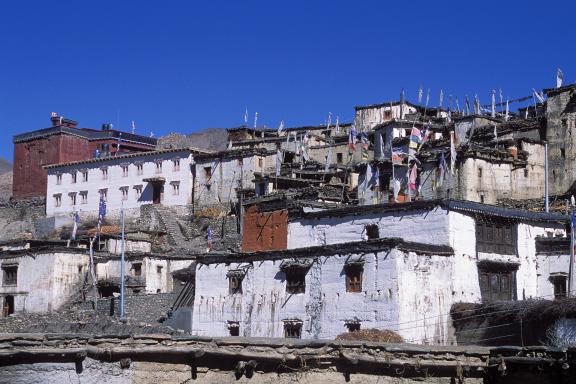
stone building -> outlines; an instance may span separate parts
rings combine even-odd
[[[0,305],[2,309],[2,317],[19,312],[48,312],[57,310],[71,297],[78,294],[80,286],[88,269],[89,257],[86,248],[69,248],[65,246],[65,242],[27,241],[17,241],[0,244]]]
[[[98,150],[102,156],[113,155],[117,153],[125,153],[149,151],[155,149],[156,139],[121,131],[113,130],[109,124],[105,124],[102,130],[83,128],[78,128],[76,121],[64,118],[53,113],[51,117],[52,127],[23,133],[13,137],[14,148],[13,177],[13,197],[17,199],[46,196],[47,175],[42,166],[75,161],[87,160],[95,157],[95,151]]]

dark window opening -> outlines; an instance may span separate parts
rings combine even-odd
[[[379,234],[379,228],[377,224],[370,224],[372,225],[368,225],[365,227],[366,235],[368,240],[377,239],[381,238],[380,237]]]
[[[564,158],[565,158],[565,148],[561,148],[560,151],[561,157]]]
[[[486,303],[488,302],[513,300],[515,297],[514,293],[515,287],[515,271],[487,271],[479,270],[480,287],[482,302]]]
[[[162,272],[163,267],[161,266],[157,266],[156,269],[158,274],[161,274]]]
[[[510,224],[503,222],[486,223],[478,221],[476,223],[476,244],[478,253],[479,252],[514,255],[516,254],[516,228],[515,224]]]
[[[137,294],[138,294],[142,291],[139,289],[134,289],[133,288],[132,293],[136,295]]]
[[[141,276],[142,272],[142,264],[140,263],[136,263],[132,265],[133,273],[134,276]]]
[[[18,266],[4,266],[2,267],[3,275],[3,284],[4,286],[17,285],[17,274]]]
[[[481,178],[482,178],[482,168],[478,168],[478,177]]]
[[[293,268],[285,271],[286,277],[286,292],[292,294],[304,293],[306,288],[305,282],[306,270],[302,268]]]
[[[98,288],[98,289],[100,296],[104,298],[109,297],[113,297],[114,292],[115,293],[120,293],[120,287],[116,285],[105,285],[107,286],[102,286]]]
[[[337,164],[342,164],[343,162],[343,153],[337,153]]]
[[[392,115],[392,111],[391,110],[388,110],[384,111],[384,118],[387,119],[391,119]]]
[[[360,326],[360,322],[358,321],[355,321],[351,322],[347,322],[346,325],[347,329],[348,327],[348,332],[351,332],[360,331],[361,327]]]
[[[528,169],[524,169],[524,177],[528,177],[528,173],[529,173]]]
[[[14,296],[9,295],[4,297],[3,312],[3,317],[7,317],[15,312],[14,300]]]
[[[346,276],[346,292],[358,293],[362,292],[362,285],[363,269],[362,265],[350,265],[345,268]]]
[[[242,280],[243,280],[242,276],[238,275],[230,275],[229,278],[229,293],[232,294],[242,293]]]
[[[301,338],[302,324],[301,322],[285,322],[284,325],[284,334],[285,338]]]
[[[285,152],[284,155],[284,163],[293,163],[294,161],[294,157],[295,157],[294,153],[290,152]]]
[[[567,277],[563,275],[558,275],[560,276],[551,276],[550,279],[554,287],[554,298],[557,299],[566,298],[567,290]]]
[[[206,184],[209,184],[211,182],[212,172],[212,167],[204,167],[204,172],[205,176]]]
[[[235,321],[229,321],[228,323],[228,327],[230,335],[231,336],[239,336],[239,322]]]
[[[484,195],[480,195],[480,202],[482,203],[486,202],[485,201]]]

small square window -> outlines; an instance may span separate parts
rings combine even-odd
[[[362,292],[362,288],[363,266],[354,264],[352,265],[348,265],[345,267],[346,279],[346,292],[357,293]]]
[[[173,162],[173,171],[175,172],[179,172],[180,170],[180,159],[174,159]]]
[[[555,276],[550,276],[550,281],[552,282],[554,289],[554,297],[555,299],[559,299],[566,298],[567,290],[567,276],[565,275],[553,275]]]
[[[52,197],[54,197],[54,204],[56,207],[60,207],[61,205],[61,194],[56,194]]]
[[[367,225],[365,228],[366,236],[368,240],[378,239],[380,238],[379,233],[379,228],[377,224],[370,224],[372,225]]]
[[[156,173],[162,173],[162,161],[157,161],[156,164]]]
[[[174,197],[179,195],[179,190],[180,182],[172,182],[172,189]]]
[[[121,193],[121,197],[122,201],[127,201],[128,199],[128,193],[129,187],[127,186],[125,186],[120,188]]]
[[[561,148],[560,150],[560,154],[562,158],[565,158],[565,148]]]
[[[137,175],[143,175],[143,164],[139,163],[140,164],[136,164],[137,170]]]
[[[204,167],[204,175],[206,182],[206,184],[209,184],[211,182],[212,172],[212,167]]]
[[[482,178],[482,173],[483,169],[482,168],[478,168],[478,177],[481,178]]]
[[[158,274],[161,274],[163,269],[163,266],[157,265],[156,268]]]
[[[76,172],[72,172],[71,175],[71,182],[73,183],[77,183],[77,174]]]
[[[10,286],[17,285],[17,276],[18,266],[14,265],[10,265],[12,266],[2,266],[3,276],[3,285],[6,286]]]
[[[77,201],[76,196],[77,196],[75,192],[69,194],[71,205],[75,206]]]
[[[102,175],[102,180],[107,180],[108,178],[108,170],[107,168],[103,168],[101,169]]]
[[[57,185],[61,185],[62,181],[62,174],[57,174],[56,177],[56,183]]]
[[[301,338],[302,326],[302,322],[300,321],[285,321],[284,324],[284,332],[285,338]]]
[[[258,158],[258,166],[259,168],[263,168],[263,160],[262,158]]]
[[[529,173],[528,169],[524,169],[524,177],[526,177],[527,178]]]
[[[136,277],[141,276],[142,272],[142,264],[140,263],[134,263],[133,265],[132,263],[133,275]]]
[[[87,195],[88,197],[88,192],[86,191],[82,191],[81,193],[80,191],[81,203],[82,204],[87,204],[88,202]]]
[[[129,167],[128,165],[124,165],[123,167],[122,165],[122,176],[124,177],[128,177],[129,175]]]
[[[136,200],[140,199],[141,195],[142,195],[142,191],[143,187],[142,185],[137,185],[133,187],[135,191],[135,194]]]
[[[101,200],[107,201],[107,189],[100,189],[99,191],[100,197],[103,199]]]
[[[239,336],[239,322],[237,321],[228,321],[228,329],[231,337],[232,336]]]
[[[83,182],[87,182],[88,180],[88,171],[82,171],[82,178]]]
[[[353,332],[360,331],[361,327],[360,321],[350,321],[345,324],[348,330],[348,332]]]
[[[343,162],[343,153],[339,153],[335,154],[337,155],[337,164],[342,164]]]
[[[235,272],[237,271],[232,271],[228,274],[229,286],[229,294],[241,294],[242,292],[242,287],[243,275],[240,273]]]
[[[305,279],[307,269],[301,268],[291,268],[285,271],[286,277],[286,292],[290,294],[295,294],[304,293],[306,288]]]

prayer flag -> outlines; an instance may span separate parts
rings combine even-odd
[[[562,85],[564,76],[562,70],[559,68],[557,68],[556,84],[556,88],[560,88]]]
[[[71,235],[71,239],[74,240],[76,239],[76,236],[78,225],[80,222],[80,217],[78,213],[79,212],[74,212],[73,217],[73,227]]]
[[[417,180],[417,167],[416,163],[414,163],[410,171],[409,178],[409,189],[412,190],[416,190],[417,188],[417,184],[416,186]]]

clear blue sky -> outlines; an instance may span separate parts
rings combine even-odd
[[[123,129],[129,129],[129,120],[136,120],[138,133],[159,135],[174,131],[187,133],[209,127],[229,127],[241,124],[246,106],[252,122],[254,112],[259,111],[259,122],[275,128],[283,118],[288,126],[323,123],[329,111],[349,122],[353,117],[353,106],[397,99],[401,89],[405,87],[408,100],[415,100],[419,83],[431,88],[431,105],[437,105],[439,89],[462,98],[477,92],[484,103],[488,103],[491,88],[500,88],[511,98],[527,95],[533,88],[554,87],[556,66],[563,69],[566,83],[576,80],[575,2],[491,1],[472,2],[412,1],[225,1],[4,1],[0,7],[0,107],[2,136],[0,156],[12,160],[11,136],[18,133],[49,126],[49,112],[55,111],[80,122],[80,126],[97,127],[108,120]]]

